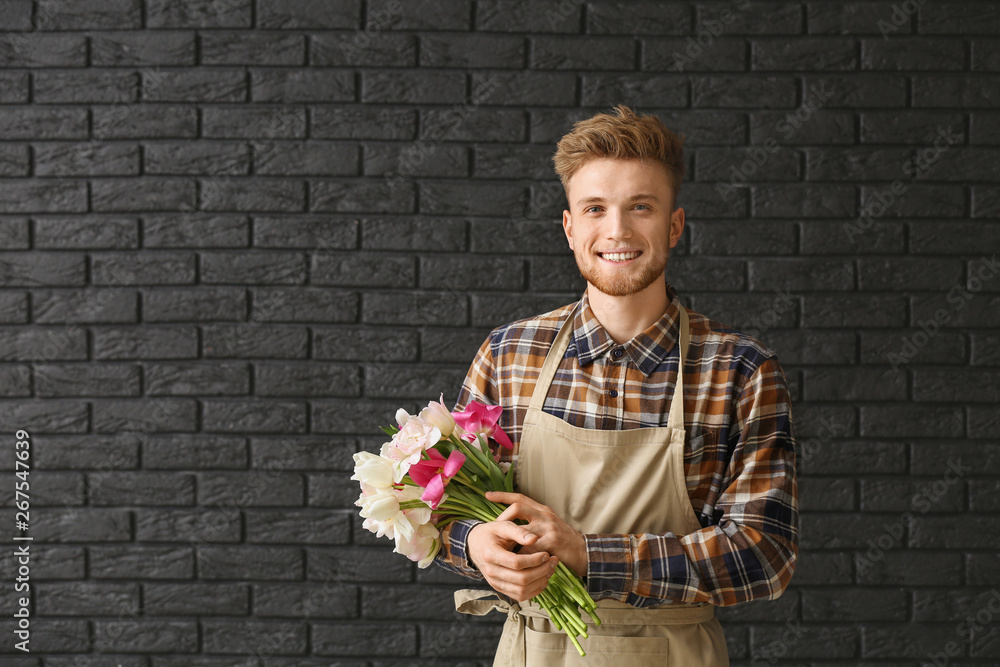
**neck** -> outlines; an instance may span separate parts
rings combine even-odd
[[[666,310],[668,304],[665,281],[663,276],[639,293],[623,297],[611,296],[599,291],[594,285],[588,284],[588,299],[595,316],[616,343],[623,344],[648,328],[660,318]]]

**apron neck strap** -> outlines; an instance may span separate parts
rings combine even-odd
[[[562,325],[545,359],[531,396],[528,408],[541,411],[551,383],[567,349],[574,330],[573,324],[580,302],[578,302]],[[680,304],[678,325],[679,331],[679,357],[677,377],[669,411],[668,426],[684,430],[684,417],[683,394],[684,390],[683,373],[689,342],[689,318],[685,307]]]

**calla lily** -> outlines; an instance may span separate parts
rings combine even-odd
[[[506,433],[497,423],[503,410],[502,406],[493,406],[474,401],[467,404],[467,409],[463,412],[453,412],[452,415],[458,427],[462,430],[461,437],[474,445],[479,434],[495,440],[502,446],[508,449],[512,449],[513,445]]]
[[[459,451],[453,451],[447,459],[435,449],[430,449],[428,453],[429,459],[422,460],[412,465],[409,469],[409,475],[414,482],[425,489],[419,498],[429,505],[431,509],[437,509],[446,496],[444,490],[448,483],[460,470],[466,459],[465,455]]]

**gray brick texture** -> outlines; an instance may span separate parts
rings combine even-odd
[[[678,200],[689,220],[667,274],[689,306],[759,338],[779,354],[794,401],[801,508],[801,555],[792,584],[780,599],[719,610],[734,666],[1000,665],[1000,81],[1000,10],[994,0],[710,0],[703,2],[567,0],[0,0],[0,543],[0,664],[11,667],[373,667],[490,665],[503,618],[456,615],[451,592],[469,583],[438,568],[421,570],[360,527],[351,455],[382,443],[378,427],[442,394],[452,402],[476,350],[493,327],[574,301],[585,287],[558,225],[566,200],[551,165],[555,142],[578,121],[621,102],[658,117],[685,138],[686,177]],[[16,432],[30,434],[30,654],[16,646]]]

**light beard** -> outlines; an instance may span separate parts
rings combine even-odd
[[[665,274],[666,258],[663,264],[659,266],[653,263],[648,263],[638,272],[633,272],[613,277],[609,277],[601,273],[597,265],[600,260],[593,260],[589,263],[581,261],[581,256],[576,256],[578,268],[581,274],[588,282],[601,292],[610,296],[617,297],[631,296],[644,290]]]

